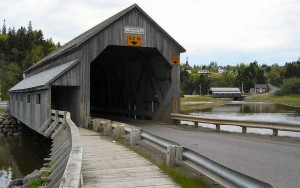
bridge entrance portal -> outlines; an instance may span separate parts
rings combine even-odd
[[[108,46],[95,60],[91,62],[90,69],[90,110],[91,116],[118,115],[139,119],[157,119],[159,110],[163,105],[163,101],[171,87],[171,71],[172,67],[156,48],[136,47],[114,46]]]
[[[70,112],[72,121],[77,125],[78,125],[79,121],[79,105],[78,101],[79,95],[79,87],[71,86],[51,86],[51,109],[59,110],[62,111],[66,111]]]

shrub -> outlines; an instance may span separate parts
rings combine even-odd
[[[43,183],[41,179],[33,179],[29,181],[27,185],[27,187],[32,188],[37,188],[43,184],[41,183]]]
[[[300,78],[294,77],[296,78],[290,78],[285,80],[283,84],[280,88],[281,89],[274,94],[276,95],[293,94],[300,94]]]

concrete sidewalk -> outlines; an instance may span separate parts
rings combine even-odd
[[[174,182],[156,166],[142,157],[127,148],[112,141],[109,137],[101,136],[97,133],[83,128],[78,128],[80,133],[80,141],[84,147],[82,171],[83,177],[83,187],[98,187],[109,188],[120,187],[124,188],[143,187],[143,188],[150,187],[156,188],[161,187],[167,188],[176,187],[180,187]]]

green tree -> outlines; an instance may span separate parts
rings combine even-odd
[[[300,61],[296,61],[298,62],[294,62],[286,63],[285,66],[285,71],[283,75],[284,77],[285,78],[300,77]]]
[[[266,83],[266,78],[263,70],[258,64],[255,60],[254,62],[250,63],[249,66],[246,66],[241,64],[238,68],[238,74],[236,80],[237,85],[239,86],[243,85],[243,90],[247,92],[248,91],[256,85],[254,84],[262,84]]]
[[[293,94],[300,94],[300,78],[296,78],[297,77],[293,78],[289,78],[285,80],[282,86],[281,86],[279,91],[275,93],[276,95]]]
[[[6,27],[5,18],[3,22],[1,34],[6,35],[7,30]]]
[[[21,27],[15,31],[15,28],[9,28],[6,32],[5,19],[4,21],[0,36],[0,84],[2,95],[2,99],[8,99],[8,90],[22,79],[22,72],[29,68],[31,66],[36,63],[40,60],[46,55],[50,53],[58,48],[52,40],[51,38],[45,40],[43,34],[41,30],[33,30],[31,20],[28,25],[28,29]]]

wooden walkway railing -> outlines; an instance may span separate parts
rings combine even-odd
[[[51,150],[50,157],[45,159],[47,162],[41,170],[40,168],[40,174],[41,178],[44,182],[42,187],[56,188],[57,187],[72,187],[76,188],[81,187],[81,170],[82,162],[83,148],[78,141],[79,137],[79,133],[77,128],[70,118],[70,112],[51,110],[51,119],[46,122],[40,129],[39,132],[47,137],[51,137],[52,141],[52,146]]]
[[[171,114],[171,118],[175,124],[180,124],[180,121],[187,121],[194,122],[195,126],[198,126],[198,123],[203,123],[212,124],[216,125],[216,130],[220,132],[220,126],[223,125],[229,125],[242,127],[242,133],[247,133],[247,128],[256,128],[269,129],[273,130],[273,134],[274,136],[278,136],[278,130],[283,131],[287,131],[300,132],[300,123],[296,124],[288,124],[271,122],[255,121],[235,120],[229,119],[211,118],[207,118],[189,115],[177,114]]]

